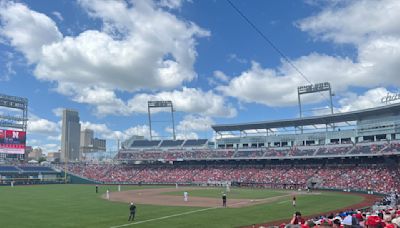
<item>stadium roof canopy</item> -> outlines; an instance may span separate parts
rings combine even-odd
[[[213,130],[217,132],[230,131],[243,131],[247,130],[268,129],[276,128],[295,127],[314,125],[324,124],[328,124],[361,120],[371,117],[386,115],[398,115],[400,112],[400,103],[389,105],[373,108],[355,111],[344,113],[337,113],[328,115],[307,117],[299,118],[270,121],[253,122],[238,124],[221,124],[212,126]]]

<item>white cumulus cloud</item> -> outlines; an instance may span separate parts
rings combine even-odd
[[[182,90],[178,90],[161,92],[154,94],[148,94],[144,93],[135,95],[133,98],[128,101],[128,106],[133,110],[137,112],[143,113],[147,113],[147,102],[153,100],[169,100],[173,102],[174,108],[177,111],[192,113],[194,113],[211,116],[232,117],[236,115],[237,113],[236,109],[229,104],[226,104],[226,100],[223,96],[215,94],[214,92],[210,91],[205,92],[200,89],[190,88],[183,87]]]
[[[31,10],[23,4],[3,1],[0,4],[0,20],[1,24],[0,31],[0,35],[7,38],[12,46],[23,53],[29,62],[32,63],[39,61],[41,57],[41,51],[43,46],[62,40],[62,35],[59,31],[54,21],[44,14]]]
[[[60,131],[60,127],[58,123],[50,121],[46,119],[40,118],[36,116],[32,115],[30,115],[30,119],[28,121],[28,128],[27,130],[28,134],[32,134],[53,135],[51,136],[57,135]]]
[[[90,129],[94,131],[96,137],[105,138],[103,139],[112,140],[125,140],[134,135],[144,136],[147,138],[149,135],[150,129],[148,125],[141,125],[133,126],[122,131],[114,130],[110,129],[106,124],[102,124],[94,123],[87,121],[82,121],[81,124],[81,129]],[[154,136],[158,136],[159,134],[153,130],[152,131],[152,135]]]
[[[217,86],[218,90],[222,91],[225,95],[234,97],[241,101],[249,103],[253,102],[271,106],[289,106],[297,104],[297,87],[311,83],[330,82],[336,94],[348,94],[355,87],[370,89],[378,87],[385,87],[400,86],[400,78],[398,74],[400,67],[398,63],[400,56],[400,1],[347,1],[340,4],[329,4],[316,15],[300,20],[297,24],[300,29],[311,34],[314,38],[339,44],[348,43],[354,45],[356,53],[354,58],[316,53],[311,53],[307,55],[291,59],[292,63],[306,76],[307,80],[298,73],[288,64],[282,61],[281,65],[275,68],[263,68],[258,62],[253,62],[251,68],[235,76],[229,76],[231,79],[227,85]],[[305,97],[304,103],[318,102],[329,99],[327,95],[315,94]]]
[[[314,16],[301,20],[297,23],[300,29],[311,33],[315,38],[329,41],[333,41],[337,43],[353,43],[358,44],[366,40],[373,39],[377,37],[391,35],[400,36],[400,2],[396,0],[375,1],[363,0],[361,1],[347,1],[342,4],[332,4],[322,10],[321,12]]]
[[[210,117],[202,116],[188,115],[184,117],[182,121],[181,120],[177,126],[177,130],[180,131],[184,132],[191,131],[207,131],[211,129],[211,125],[213,125],[215,123]]]
[[[179,87],[185,82],[191,81],[197,77],[193,67],[197,57],[196,40],[201,37],[209,36],[210,32],[201,28],[194,23],[177,17],[162,7],[173,8],[181,6],[182,1],[161,1],[162,6],[151,1],[133,1],[129,4],[124,1],[104,1],[80,0],[80,6],[93,18],[98,19],[102,22],[101,30],[88,29],[75,36],[63,36],[59,31],[54,21],[48,16],[30,9],[22,3],[4,3],[0,4],[1,22],[0,33],[10,44],[23,54],[34,67],[34,74],[36,78],[46,81],[55,82],[57,92],[70,97],[75,101],[93,105],[99,115],[118,114],[123,114],[130,111],[122,109],[124,101],[116,96],[116,91],[136,92],[140,90],[149,90],[172,89]],[[109,111],[117,107],[119,108],[117,112]]]
[[[340,106],[338,109],[339,112],[346,112],[365,109],[370,108],[386,105],[386,104],[381,102],[382,98],[386,96],[388,95],[386,94],[391,93],[391,92],[387,90],[388,89],[381,87],[380,87],[368,90],[364,93],[359,95],[354,93],[350,93],[346,94],[346,96],[339,100],[339,104]]]

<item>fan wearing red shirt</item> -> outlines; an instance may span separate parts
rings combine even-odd
[[[301,217],[301,213],[300,212],[296,212],[293,216],[290,222],[290,224],[305,224],[305,220]]]

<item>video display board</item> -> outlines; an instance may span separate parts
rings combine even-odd
[[[24,154],[25,150],[26,142],[26,132],[22,131],[7,130],[1,129],[0,130],[0,153],[13,154]]]

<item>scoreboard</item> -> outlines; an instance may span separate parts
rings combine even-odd
[[[26,132],[24,131],[20,131],[8,130],[0,129],[0,153],[13,154],[24,154],[26,145]]]

